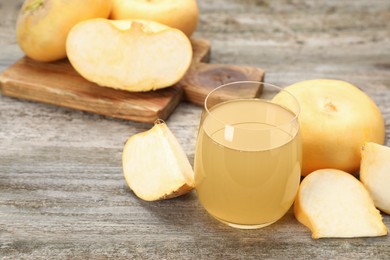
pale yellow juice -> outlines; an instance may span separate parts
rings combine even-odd
[[[295,114],[277,105],[263,100],[252,99],[250,100],[237,100],[225,102],[217,105],[211,109],[211,115],[203,113],[199,133],[195,158],[195,177],[197,194],[202,204],[209,213],[221,221],[237,225],[265,225],[273,223],[284,215],[293,203],[299,185],[301,164],[301,148],[298,121],[294,120]]]

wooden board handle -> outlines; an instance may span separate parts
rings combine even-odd
[[[193,65],[178,84],[184,89],[184,99],[198,105],[203,106],[203,103],[208,93],[217,87],[227,83],[238,81],[257,81],[262,82],[264,79],[264,71],[259,68],[247,66],[242,66],[218,64],[213,64],[199,63]],[[238,97],[236,98],[245,97],[257,97],[261,94],[262,86],[260,83],[258,86],[250,89],[237,89],[236,93],[231,93],[227,98]]]

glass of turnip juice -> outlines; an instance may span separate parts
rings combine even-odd
[[[299,186],[301,169],[301,143],[298,117],[300,109],[298,102],[291,94],[279,87],[261,82],[244,81],[225,84],[210,92],[205,100],[198,133],[194,166],[196,189],[199,200],[211,216],[235,228],[252,229],[259,228],[272,224],[283,216],[292,205]],[[294,109],[289,109],[277,104],[276,100],[281,98],[287,100]]]

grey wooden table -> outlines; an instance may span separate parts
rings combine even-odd
[[[115,119],[63,108],[0,96],[0,259],[86,259],[122,258],[147,259],[300,259],[390,259],[390,237],[371,238],[311,240],[309,230],[296,221],[291,211],[280,221],[266,228],[251,231],[237,230],[221,224],[208,216],[199,203],[195,192],[176,199],[151,203],[138,200],[128,188],[122,175],[121,155],[124,142],[131,135],[149,129],[150,125]],[[201,19],[195,35],[210,40],[213,47],[212,62],[253,65],[265,69],[267,82],[285,86],[301,80],[317,78],[332,78],[345,80],[357,85],[373,98],[380,108],[386,121],[387,145],[390,145],[390,0],[320,1],[200,0]],[[23,56],[15,41],[15,19],[22,0],[0,0],[0,72]],[[166,122],[183,146],[192,164],[198,122],[201,111],[199,107],[183,102]],[[384,216],[384,222],[390,229],[390,216]]]

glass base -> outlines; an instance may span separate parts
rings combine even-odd
[[[259,229],[270,225],[276,222],[277,221],[267,222],[269,223],[255,224],[251,224],[245,225],[247,224],[241,224],[231,223],[218,218],[212,215],[214,218],[223,223],[231,227],[241,229]]]

